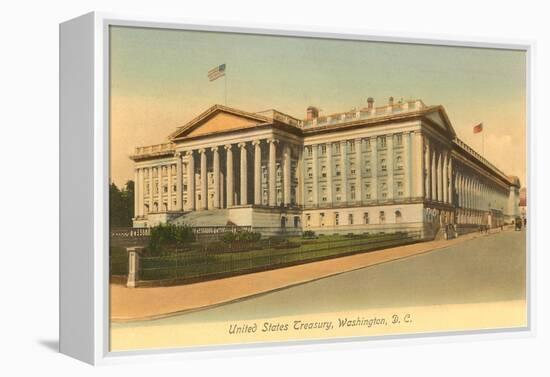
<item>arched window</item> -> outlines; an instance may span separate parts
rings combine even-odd
[[[385,222],[385,213],[384,211],[380,211],[379,214],[379,220],[381,224],[384,224]]]
[[[398,210],[396,211],[395,212],[395,221],[396,223],[400,223],[402,220],[402,215],[400,211]]]

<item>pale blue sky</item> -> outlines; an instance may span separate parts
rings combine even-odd
[[[222,63],[227,64],[227,105],[252,112],[273,108],[300,118],[304,117],[307,105],[319,106],[326,114],[365,106],[367,97],[373,97],[378,105],[386,104],[389,95],[397,99],[421,98],[427,105],[443,104],[458,135],[476,149],[481,150],[481,136],[472,134],[472,126],[480,122],[485,124],[485,156],[508,174],[518,175],[523,183],[525,178],[525,86],[526,70],[525,53],[520,51],[348,41],[154,29],[117,27],[111,29],[111,94],[112,178],[118,185],[133,177],[132,164],[127,157],[135,146],[164,142],[172,131],[215,103],[224,103],[224,78],[210,83],[206,76],[208,70]]]

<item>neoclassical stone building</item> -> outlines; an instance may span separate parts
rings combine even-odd
[[[170,135],[166,144],[138,147],[131,157],[135,163],[135,227],[145,227],[167,222],[212,226],[229,224],[246,225],[267,231],[276,231],[280,229],[301,231],[310,229],[318,233],[387,232],[402,230],[421,230],[425,236],[433,235],[445,224],[488,224],[495,226],[518,215],[520,181],[515,177],[509,177],[458,138],[442,106],[427,106],[419,100],[394,103],[392,98],[383,106],[376,107],[370,97],[365,107],[351,111],[321,116],[315,107],[308,107],[306,119],[299,119],[275,110],[252,113],[219,105],[213,106]]]

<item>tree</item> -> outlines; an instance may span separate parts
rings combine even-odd
[[[130,180],[127,181],[125,186],[122,190],[117,187],[115,183],[111,183],[109,189],[109,194],[110,226],[113,227],[127,227],[132,226],[132,219],[134,216],[134,182]]]

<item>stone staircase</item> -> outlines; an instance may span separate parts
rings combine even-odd
[[[228,225],[228,219],[229,213],[227,209],[211,209],[213,210],[202,211],[198,211],[188,212],[168,222],[171,224],[178,225],[187,225],[195,227],[206,226],[223,226]]]

